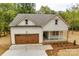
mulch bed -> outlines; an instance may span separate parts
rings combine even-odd
[[[48,55],[49,56],[53,56],[51,55],[57,56],[57,52],[58,54],[59,50],[66,49],[74,49],[79,48],[79,45],[74,45],[73,43],[64,41],[65,42],[56,42],[48,43],[44,42],[43,44],[48,45],[46,44],[50,44],[53,48],[53,50],[46,50],[46,52]]]

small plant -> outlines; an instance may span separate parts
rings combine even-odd
[[[73,44],[76,45],[76,40],[74,40]]]

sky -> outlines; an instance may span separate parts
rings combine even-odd
[[[57,11],[66,11],[64,10],[68,9],[74,5],[71,3],[70,4],[66,3],[61,3],[63,4],[59,3],[44,3],[46,4],[42,3],[36,3],[36,10],[39,10],[42,5],[45,6],[47,6],[51,9]]]
[[[64,10],[68,9],[79,2],[79,0],[42,0],[34,2],[36,3],[36,10],[39,10],[42,5],[44,6],[48,6],[49,7],[53,10],[58,11],[66,11]]]
[[[48,6],[49,7],[53,10],[58,11],[66,11],[64,10],[68,9],[77,3],[79,3],[79,0],[0,0],[0,4],[1,2],[4,3],[36,3],[36,10],[39,10],[42,5],[44,6]]]

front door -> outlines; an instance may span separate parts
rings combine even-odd
[[[43,35],[43,39],[47,40],[48,38],[48,32],[44,32]]]

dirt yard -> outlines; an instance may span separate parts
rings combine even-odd
[[[61,56],[79,56],[79,48],[75,49],[69,49],[59,50],[58,55]],[[76,44],[78,44],[79,46],[79,31],[74,31],[72,34],[72,31],[69,31],[69,37],[68,42],[72,42],[73,44],[74,40],[76,40]]]
[[[78,44],[79,46],[79,31],[74,31],[72,34],[72,31],[69,31],[69,37],[68,42],[72,42],[72,44],[74,40],[76,40],[76,44]]]
[[[68,42],[71,42],[68,44],[64,44],[60,43],[59,45],[59,43],[53,44],[51,44],[54,49],[55,50],[50,50],[46,51],[50,57],[51,55],[60,56],[79,56],[79,31],[74,31],[72,34],[72,31],[69,31],[69,37]],[[75,39],[76,41],[77,46],[74,46],[73,43]],[[71,44],[70,45],[70,43],[71,43]]]
[[[0,55],[6,51],[9,47],[11,44],[10,39],[10,35],[5,36],[7,37],[0,37]]]
[[[73,52],[72,52],[74,49],[76,50],[77,49],[79,48],[79,45],[74,45],[73,43],[65,41],[63,42],[62,40],[61,42],[44,43],[44,44],[50,44],[53,48],[52,50],[46,50],[46,52],[48,54],[48,56],[52,56],[52,55],[59,56],[59,55],[64,55],[64,54],[67,55],[67,54],[71,54],[72,53],[73,56]],[[77,55],[79,55],[78,52]],[[70,51],[69,49],[71,49]],[[67,51],[69,51],[67,52]],[[65,52],[63,53],[63,52]],[[68,50],[67,49],[68,49]],[[66,50],[66,51],[65,51]],[[72,51],[71,50],[72,50]],[[78,50],[77,50],[78,51]],[[71,51],[71,52],[70,52]],[[65,53],[66,53],[66,54]]]
[[[10,35],[9,35],[5,37],[1,37],[0,40],[0,55],[8,49],[11,44],[10,37]],[[72,55],[76,56],[79,56],[79,48],[74,48],[76,49],[63,49],[62,51],[62,49],[58,51],[57,55],[60,56],[74,56]],[[72,42],[72,44],[75,39],[76,41],[76,42],[79,46],[79,31],[77,31],[73,32],[73,35],[71,30],[69,33],[69,37],[68,42]]]

